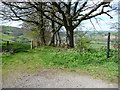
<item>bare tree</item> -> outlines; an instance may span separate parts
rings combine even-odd
[[[29,3],[21,2],[22,3],[16,2],[11,2],[7,3],[3,2],[4,6],[6,3],[6,7],[3,7],[1,14],[2,16],[3,14],[3,19],[6,20],[11,20],[16,21],[21,20],[25,22],[35,24],[38,28],[39,26],[39,41],[40,39],[39,43],[41,43],[38,45],[44,45],[46,44],[45,39],[45,34],[44,36],[45,28],[45,21],[44,17],[40,11],[36,11]],[[43,9],[42,2],[40,2],[38,6],[37,4],[37,7]]]
[[[113,10],[113,9],[110,9],[111,7],[110,4],[110,2],[106,2],[104,1],[95,3],[90,5],[89,2],[89,0],[80,0],[82,1],[74,2],[70,2],[72,1],[66,2],[53,2],[47,3],[47,5],[46,6],[50,9],[44,10],[44,11],[38,8],[34,5],[33,6],[38,10],[42,11],[44,16],[48,19],[49,19],[55,22],[60,25],[65,27],[68,35],[67,35],[69,39],[69,45],[72,49],[74,46],[74,30],[82,21],[87,20],[100,15],[103,14],[105,14],[111,17],[108,13],[109,12]],[[50,14],[54,15],[54,17],[58,20],[52,19],[54,18],[47,16]],[[107,7],[109,7],[109,8],[109,10],[106,11],[103,9]],[[58,13],[62,16],[60,17],[57,16]],[[51,10],[52,10],[54,9],[54,11],[51,12]],[[54,5],[54,8],[53,7]]]
[[[69,42],[69,44],[70,48],[74,48],[74,32],[75,28],[79,26],[79,25],[82,21],[87,20],[100,15],[105,14],[111,17],[108,12],[114,11],[113,10],[110,5],[111,0],[108,2],[104,1],[106,0],[101,1],[103,2],[99,1],[93,3],[89,2],[92,0],[79,0],[76,2],[71,2],[71,0],[68,1],[70,2],[47,2],[43,4],[44,8],[44,9],[38,7],[38,5],[41,3],[37,2],[30,2],[22,3],[12,2],[14,3],[8,2],[3,2],[3,4],[7,6],[10,10],[12,14],[8,14],[10,18],[10,19],[14,20],[18,20],[18,19],[23,21],[30,22],[37,24],[40,24],[37,21],[29,20],[26,19],[26,15],[28,18],[30,15],[40,11],[44,17],[45,17],[53,22],[65,27],[65,29],[66,29]],[[103,9],[108,8],[110,9],[105,10]],[[54,16],[54,18],[51,17]]]

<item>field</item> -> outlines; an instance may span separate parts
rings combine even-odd
[[[91,43],[91,47],[96,48],[106,48],[107,46],[107,36],[108,38],[107,34],[103,33],[102,35],[96,34],[94,37],[94,35],[91,37],[90,38],[92,39]],[[110,48],[113,49],[114,49],[114,44],[113,43],[115,40],[118,41],[118,38],[111,38],[114,37],[114,33],[112,31],[110,38]],[[105,37],[106,37],[106,38],[105,39]]]

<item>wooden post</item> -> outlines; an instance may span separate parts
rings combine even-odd
[[[9,51],[9,42],[8,40],[6,46],[7,44],[7,51]]]
[[[33,40],[31,40],[31,49],[33,49]]]
[[[108,34],[107,47],[107,58],[111,57],[109,56],[110,48],[110,31]]]

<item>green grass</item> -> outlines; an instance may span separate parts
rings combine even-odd
[[[14,55],[8,54],[10,53],[4,54],[3,54],[2,58],[3,63],[2,68],[3,66],[3,74],[8,72],[9,71],[20,70],[25,71],[29,71],[36,72],[41,68],[50,68],[55,67],[64,70],[64,69],[81,70],[87,71],[89,74],[95,77],[100,78],[104,80],[106,80],[110,82],[117,82],[118,72],[118,65],[117,50],[111,50],[110,54],[112,58],[106,59],[106,50],[97,50],[93,49],[89,50],[89,52],[75,52],[76,49],[70,49],[66,50],[62,48],[56,47],[51,47],[45,46],[47,47],[42,47],[39,49],[28,50],[28,52],[21,52],[17,53]]]

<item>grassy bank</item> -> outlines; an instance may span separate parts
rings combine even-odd
[[[63,70],[68,69],[71,71],[77,72],[77,70],[80,70],[88,72],[91,75],[95,77],[100,78],[107,81],[112,82],[113,82],[117,83],[118,71],[118,65],[117,50],[111,50],[110,54],[112,58],[106,59],[106,50],[97,49],[92,49],[86,52],[77,52],[77,49],[65,49],[57,47],[50,47],[46,46],[39,49],[28,50],[24,52],[23,51],[15,54],[14,55],[9,53],[3,54],[2,58],[3,66],[2,64],[3,70],[3,74],[7,74],[8,72],[17,71],[27,71],[36,72],[40,70],[42,68],[52,68],[52,67],[61,69]]]

